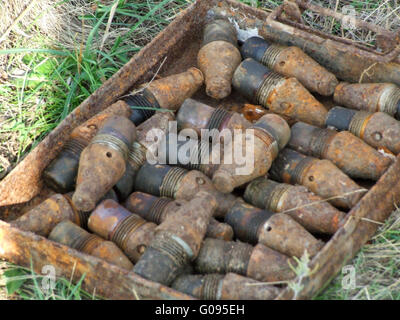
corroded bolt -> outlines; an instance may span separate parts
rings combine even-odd
[[[178,207],[174,214],[169,214],[163,222],[157,227],[155,236],[141,258],[134,267],[134,272],[147,279],[158,282],[165,285],[170,285],[174,279],[178,276],[189,262],[196,258],[200,249],[203,239],[206,233],[207,227],[217,205],[215,198],[211,195],[201,190],[196,197]]]
[[[220,99],[227,97],[231,92],[231,81],[234,72],[241,60],[240,52],[237,47],[237,39],[236,30],[233,26],[227,19],[219,18],[211,20],[207,23],[204,29],[203,41],[202,46],[198,53],[197,59],[197,63],[205,78],[206,92],[211,98]]]
[[[74,204],[79,210],[86,211],[93,210],[98,200],[112,188],[124,174],[126,167],[126,163],[129,153],[129,149],[135,138],[135,125],[125,117],[112,116],[98,132],[91,142],[83,151],[80,158],[76,189],[72,198]]]
[[[121,200],[125,200],[132,192],[134,188],[134,183],[137,172],[146,161],[149,154],[154,156],[158,146],[162,140],[162,138],[168,131],[170,121],[174,120],[174,115],[170,112],[163,112],[161,113],[157,113],[136,128],[137,139],[133,143],[130,148],[126,165],[126,169],[124,174],[114,187]],[[153,130],[154,135],[150,134]]]
[[[80,156],[83,149],[89,144],[91,140],[96,134],[99,128],[101,128],[108,119],[113,116],[119,116],[130,117],[131,111],[127,105],[121,101],[119,101],[106,108],[105,110],[94,116],[73,130],[69,138],[58,155],[43,172],[43,179],[46,185],[58,192],[65,193],[73,190],[75,186],[75,181],[78,170]]]
[[[236,70],[233,77],[232,83],[234,88],[250,100],[250,102],[262,105],[271,111],[278,114],[287,116],[298,121],[303,121],[320,127],[324,126],[327,113],[326,108],[309,93],[295,77],[287,78],[272,71],[263,65],[250,58],[242,62]]]
[[[125,207],[130,211],[140,216],[146,220],[159,224],[163,222],[170,214],[174,214],[178,207],[187,202],[184,200],[175,200],[165,197],[159,197],[140,192],[133,192],[125,202]],[[218,222],[215,218],[211,218],[207,228],[206,237],[221,239],[227,241],[233,239],[233,229],[227,224]]]
[[[188,128],[196,130],[196,131],[200,137],[202,128],[210,130],[216,129],[220,132],[225,129],[232,131],[236,129],[244,129],[250,127],[252,124],[238,113],[226,110],[222,107],[214,108],[198,101],[191,99],[186,99],[180,108],[176,116],[178,128],[180,130]]]
[[[330,110],[325,125],[334,127],[341,131],[346,129],[372,146],[379,149],[388,150],[396,154],[400,153],[400,122],[387,114],[382,112],[374,112],[358,111],[341,107],[335,107]]]
[[[276,159],[273,163],[269,172],[272,179],[290,184],[297,184],[305,186],[311,191],[324,199],[329,199],[330,203],[338,207],[345,208],[352,208],[368,190],[362,188],[351,179],[329,160],[324,159],[322,160],[302,154],[289,148],[286,148],[281,151]]]
[[[196,68],[192,67],[184,72],[149,82],[144,88],[143,93],[147,100],[154,104],[156,103],[161,108],[177,111],[185,99],[189,98],[202,86],[204,79],[202,72]]]
[[[200,191],[205,191],[211,193],[217,199],[218,207],[215,213],[215,217],[223,217],[233,205],[236,199],[236,197],[231,194],[224,194],[216,190],[210,179],[205,175],[199,171],[195,170],[187,170],[183,168],[159,164],[153,165],[146,163],[141,168],[136,175],[135,186],[135,190],[161,197],[169,197],[178,200],[191,200]]]
[[[218,273],[223,274],[231,272],[246,276],[255,280],[267,282],[286,281],[295,277],[295,274],[290,267],[289,263],[295,265],[293,260],[286,256],[261,244],[259,244],[254,247],[248,243],[229,241],[225,241],[208,238],[204,240],[198,256],[194,262],[194,267],[197,272],[202,274],[211,273]]]
[[[84,230],[70,221],[64,220],[57,225],[52,231],[49,236],[49,239],[61,243],[77,250],[102,259],[108,262],[116,265],[122,268],[130,270],[133,268],[133,264],[129,260],[117,246],[112,242],[106,241],[99,237]]]
[[[234,273],[229,273],[225,275],[219,274],[197,275],[182,275],[176,278],[172,285],[172,288],[184,293],[188,294],[199,299],[208,300],[273,300],[282,290],[269,284],[260,282]]]
[[[261,63],[271,70],[288,77],[297,78],[301,84],[309,90],[320,94],[326,96],[332,95],[338,82],[334,74],[328,71],[309,56],[304,51],[297,47],[293,46],[285,46],[270,43],[260,37],[249,37],[243,44],[240,49],[244,59],[251,58]]]
[[[85,229],[87,228],[87,223],[90,212],[84,212],[77,209],[72,202],[71,198],[73,193],[66,194],[55,194],[48,198],[44,201],[30,210],[20,217],[9,224],[25,231],[29,231],[45,237],[49,235],[52,229],[60,222],[64,220],[69,220]],[[102,198],[105,199],[118,199],[115,193],[112,189]]]
[[[260,208],[275,212],[279,212],[288,214],[310,232],[317,233],[321,233],[334,234],[338,229],[346,214],[338,210],[303,186],[295,186],[284,183],[280,183],[270,180],[265,177],[261,177],[254,180],[247,186],[244,194],[244,198],[247,202]]]
[[[225,222],[232,226],[236,237],[240,240],[254,244],[258,242],[280,252],[289,256],[301,257],[306,250],[311,257],[315,255],[323,246],[323,242],[315,238],[298,223],[288,215],[281,213],[273,213],[269,211],[260,209],[250,205],[239,199],[225,217]]]
[[[227,193],[232,192],[234,188],[242,185],[252,180],[257,177],[265,175],[268,171],[273,161],[278,154],[279,150],[283,149],[290,137],[290,128],[283,118],[274,114],[267,114],[262,117],[251,127],[244,133],[233,139],[228,145],[224,147],[224,158],[233,159],[232,164],[221,162],[213,176],[212,180],[216,188],[223,193]],[[246,173],[244,174],[239,169],[243,167],[243,163],[238,163],[235,159],[236,152],[242,152],[238,154],[245,155],[246,159],[251,159],[253,163],[247,163]],[[249,144],[253,144],[253,152],[249,154]],[[241,139],[241,144],[236,143]],[[235,149],[240,148],[242,149],[239,151]]]
[[[390,83],[377,83],[353,84],[342,82],[336,87],[334,94],[334,100],[337,104],[359,110],[362,110],[372,112],[383,112],[400,120],[400,88],[394,84]]]
[[[127,255],[132,262],[136,263],[143,254],[153,238],[156,226],[154,223],[148,222],[136,214],[130,212],[113,200],[105,200],[99,204],[89,217],[88,226],[90,230],[105,239],[112,241],[117,244],[120,249]]]
[[[292,136],[287,146],[303,154],[330,160],[339,168],[350,177],[377,180],[386,170],[392,162],[392,159],[382,154],[348,131],[337,132],[330,129],[321,129],[302,122],[299,122],[292,126]]]

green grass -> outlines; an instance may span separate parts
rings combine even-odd
[[[25,37],[15,33],[11,33],[9,46],[0,47],[0,71],[2,66],[7,72],[8,78],[2,80],[0,72],[0,178],[8,171],[66,116],[86,98],[98,88],[159,32],[170,23],[179,11],[188,6],[191,1],[179,0],[148,0],[122,1],[118,1],[111,24],[109,20],[115,1],[87,1],[88,5],[78,14],[75,22],[77,33],[61,35],[53,38],[41,29],[40,18],[50,10],[40,11],[27,22],[18,26],[30,37]],[[356,288],[349,290],[343,289],[342,284],[343,275],[339,274],[332,282],[316,299],[400,299],[400,286],[397,282],[400,278],[400,231],[398,213],[381,227],[377,236],[349,263],[355,267],[357,277]],[[6,270],[0,278],[9,293],[23,299],[93,299],[95,295],[84,292],[81,288],[81,281],[75,284],[68,279],[57,279],[55,289],[48,292],[41,289],[41,282],[44,276],[34,274],[33,270],[7,264]],[[379,7],[382,2],[366,0],[350,2],[358,12],[367,15]],[[283,2],[278,0],[241,0],[247,4],[266,9],[270,9]],[[65,0],[53,4],[57,7],[71,5],[78,1]],[[340,34],[342,26],[336,21],[331,28],[333,33]],[[320,1],[331,8],[335,7],[336,1]],[[101,47],[108,26],[110,34]],[[331,19],[326,24],[331,27]]]

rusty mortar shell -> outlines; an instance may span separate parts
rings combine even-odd
[[[222,99],[230,95],[231,91],[231,83],[233,74],[235,70],[240,63],[241,59],[241,55],[237,45],[237,39],[236,30],[228,20],[222,19],[216,19],[206,24],[204,29],[203,42],[197,57],[197,64],[204,75],[206,87],[206,94],[215,99]]]
[[[300,258],[306,250],[311,257],[315,255],[323,247],[323,242],[317,239],[307,231],[298,223],[288,215],[281,213],[276,213],[258,208],[248,204],[241,200],[238,200],[225,217],[225,222],[232,226],[235,234],[238,239],[253,244],[260,243],[290,257],[294,256]]]
[[[69,220],[81,227],[87,230],[87,223],[90,212],[84,212],[77,209],[72,202],[72,192],[65,194],[54,194],[15,220],[9,223],[13,226],[25,231],[29,231],[42,236],[47,237],[55,226],[60,222],[64,220]],[[104,197],[104,199],[116,199],[116,193],[111,189]]]
[[[197,272],[203,274],[216,273],[223,274],[231,272],[246,276],[255,280],[268,282],[285,281],[294,278],[295,274],[290,267],[289,263],[290,258],[261,244],[254,247],[247,243],[231,241],[225,241],[208,238],[204,240],[198,256],[194,262],[194,267]],[[294,261],[290,261],[293,266]]]
[[[131,109],[120,100],[94,116],[73,130],[69,138],[58,155],[43,172],[43,179],[46,185],[55,191],[61,193],[65,193],[74,190],[76,177],[78,170],[79,160],[81,153],[98,131],[110,117],[114,115],[128,117],[131,115]]]
[[[86,211],[93,210],[98,200],[112,188],[124,174],[126,167],[126,163],[129,153],[129,149],[135,139],[135,125],[125,117],[112,116],[104,125],[90,143],[83,151],[80,158],[76,189],[72,198],[74,204],[79,210]]]
[[[320,197],[311,192],[304,186],[295,186],[288,184],[275,182],[265,177],[261,177],[254,180],[247,185],[244,195],[245,201],[260,208],[279,213],[286,213],[310,232],[315,233],[319,233],[334,234],[339,228],[346,214],[338,210],[325,201]]]
[[[143,219],[142,217],[127,210],[116,202],[112,200],[105,200],[99,204],[89,217],[88,226],[90,231],[91,231],[105,239],[112,241],[126,254],[133,263],[135,263],[139,260],[154,237],[156,225]]]
[[[275,113],[286,116],[298,121],[303,121],[320,127],[324,126],[327,113],[326,108],[308,92],[308,90],[294,77],[287,78],[269,69],[263,65],[250,58],[243,61],[235,71],[232,82],[234,88],[239,92],[249,99],[249,101],[256,104],[260,104]]]
[[[185,139],[185,140],[178,138],[181,136],[174,134],[169,134],[165,136],[164,152],[167,164],[175,165],[190,170],[197,170],[205,174],[207,177],[212,178],[213,175],[223,157],[223,147],[219,144],[212,145],[209,141],[200,139]],[[185,150],[185,158],[176,155],[182,155]],[[172,153],[173,158],[169,157]]]
[[[396,120],[385,112],[376,112],[358,111],[341,107],[335,107],[330,110],[325,125],[334,127],[340,131],[345,130],[349,131],[370,145],[378,149],[388,150],[397,155],[400,151],[400,122]]]
[[[145,220],[160,224],[166,219],[169,214],[174,214],[178,207],[187,202],[184,200],[175,200],[165,197],[159,197],[141,192],[133,192],[125,202],[125,207],[130,211],[140,216]],[[228,241],[233,239],[233,229],[227,224],[218,222],[215,218],[211,218],[207,229],[206,236],[212,238],[220,239]]]
[[[136,128],[137,139],[133,143],[130,148],[126,165],[126,169],[123,175],[114,187],[122,202],[133,192],[136,173],[146,161],[148,153],[154,153],[157,149],[157,145],[162,141],[152,141],[147,137],[151,130],[156,130],[160,132],[164,135],[168,132],[168,122],[174,120],[174,115],[169,112],[165,112],[161,113],[156,113]]]
[[[178,112],[176,117],[179,131],[180,130],[188,128],[196,130],[197,134],[200,136],[202,129],[206,129],[211,130],[215,129],[219,131],[226,129],[232,131],[236,129],[244,129],[250,127],[251,123],[238,113],[236,112],[229,111],[221,107],[215,108],[190,98],[184,101]]]
[[[161,197],[167,197],[179,200],[191,200],[198,192],[203,191],[210,192],[217,199],[218,207],[215,213],[215,217],[223,217],[233,205],[237,198],[231,194],[224,194],[216,190],[213,184],[209,178],[201,172],[196,170],[189,170],[182,168],[159,164],[153,165],[145,163],[137,173],[135,183],[135,190]]]
[[[124,269],[132,270],[133,265],[118,247],[112,242],[104,240],[101,238],[84,230],[70,221],[64,220],[58,224],[52,231],[49,236],[50,240],[66,245],[72,248],[85,253],[102,259],[108,262],[116,265]]]
[[[288,77],[293,77],[299,80],[302,85],[310,91],[319,93],[320,95],[329,96],[333,94],[336,86],[339,82],[334,75],[319,64],[298,47],[294,46],[288,46],[273,44],[268,42],[260,37],[249,37],[243,44],[240,49],[242,55],[244,59],[251,58],[261,63],[271,70]]]
[[[247,143],[252,143],[254,140],[254,151],[251,155],[253,162],[248,174],[240,174],[239,168],[243,167],[243,164],[239,164],[234,161],[230,164],[221,162],[214,174],[212,180],[217,190],[226,193],[232,192],[234,188],[242,185],[258,177],[266,174],[270,168],[271,164],[278,154],[279,150],[283,149],[290,138],[290,129],[286,121],[280,116],[273,114],[267,114],[260,118],[250,129],[254,139],[249,140],[247,134],[241,134],[240,139],[242,139],[241,148],[241,155],[246,154],[248,148]],[[224,157],[226,156],[230,159],[234,159],[238,146],[234,138],[224,150]]]
[[[369,83],[361,84],[357,83],[353,84],[342,82],[336,87],[333,98],[335,102],[339,105],[359,110],[362,110],[372,112],[384,112],[400,120],[400,88],[394,84],[390,83]]]
[[[380,153],[372,147],[348,131],[344,131],[338,132],[334,130],[318,128],[302,122],[299,122],[291,127],[292,133],[291,138],[288,144],[288,147],[307,155],[330,160],[345,173],[351,177],[374,180],[378,180],[379,178],[392,163],[392,159]]]
[[[183,72],[178,74],[174,74],[148,83],[143,90],[143,94],[146,99],[153,104],[159,106],[159,108],[166,109],[174,111],[178,110],[185,99],[189,98],[202,86],[204,79],[202,72],[198,68],[192,67]]]
[[[165,285],[170,285],[173,281],[191,261],[197,257],[210,220],[217,205],[215,198],[208,193],[201,191],[196,197],[178,207],[175,213],[169,214],[163,222],[157,227],[155,236],[147,249],[141,258],[134,267],[134,272],[147,279],[158,282]]]
[[[156,113],[156,109],[160,109],[158,102],[154,100],[151,101],[141,92],[135,94],[124,96],[121,100],[125,102],[132,110],[131,116],[128,118],[137,126],[138,126],[145,121],[150,118]]]
[[[202,300],[271,300],[277,297],[282,290],[269,284],[260,282],[234,273],[229,273],[225,275],[219,274],[195,275],[182,275],[176,278],[172,285],[172,288],[181,292],[185,293]]]
[[[310,191],[324,199],[328,199],[330,203],[337,207],[351,209],[367,191],[357,184],[335,165],[329,160],[324,159],[322,160],[302,154],[289,148],[284,148],[279,154],[273,163],[269,172],[270,176],[275,180],[290,184],[296,184],[306,186]]]

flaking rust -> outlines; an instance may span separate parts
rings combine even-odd
[[[267,114],[260,118],[250,129],[236,137],[228,144],[224,151],[224,156],[228,159],[233,159],[231,164],[222,162],[218,167],[213,176],[212,180],[216,188],[223,193],[227,193],[232,192],[234,188],[242,185],[252,180],[257,177],[265,175],[268,171],[273,161],[278,154],[279,150],[283,149],[290,137],[290,128],[283,118],[274,114]],[[244,167],[243,164],[238,164],[234,156],[238,151],[253,163],[246,163],[246,168],[247,173],[243,174],[239,169]],[[254,152],[249,155],[249,148],[248,144],[253,144]],[[240,147],[242,151],[234,150]],[[237,143],[239,138],[242,143]],[[253,139],[249,138],[251,134]]]
[[[260,282],[234,273],[229,273],[225,275],[220,274],[198,275],[181,275],[172,283],[172,288],[203,300],[270,300],[275,298],[282,290],[272,285]]]
[[[294,260],[280,253],[261,244],[259,244],[254,247],[248,243],[229,241],[224,241],[210,238],[204,240],[198,256],[194,262],[194,267],[197,272],[202,274],[217,273],[223,274],[231,272],[239,274],[260,281],[267,282],[286,281],[294,278],[295,274],[288,264],[295,265]]]
[[[76,176],[78,171],[79,159],[82,151],[90,142],[97,132],[112,115],[119,116],[129,117],[132,113],[129,107],[122,101],[118,101],[107,108],[105,110],[94,116],[73,130],[68,140],[59,154],[49,165],[43,172],[43,180],[49,187],[58,192],[65,193],[73,190],[75,185]]]
[[[52,229],[60,222],[64,220],[69,220],[81,227],[87,229],[87,223],[90,212],[84,212],[77,209],[72,202],[71,198],[72,196],[72,192],[67,194],[55,194],[45,200],[9,224],[25,231],[29,231],[45,237],[49,235]],[[111,189],[104,197],[104,199],[116,199],[116,195]]]
[[[327,159],[331,160],[334,164],[350,177],[377,180],[385,172],[392,162],[392,159],[382,154],[348,131],[343,131],[339,132],[329,129],[321,129],[302,122],[299,122],[292,126],[292,135],[287,147],[292,148],[301,153],[319,158]]]
[[[265,177],[261,177],[254,180],[247,185],[244,195],[244,199],[248,202],[260,208],[275,212],[282,212],[288,214],[310,232],[317,233],[321,233],[334,234],[339,228],[346,214],[335,208],[318,196],[309,191],[303,186],[295,186],[288,184],[275,182]]]
[[[269,69],[251,58],[247,58],[239,65],[234,74],[232,82],[234,88],[251,101],[249,102],[260,104],[275,113],[287,116],[298,121],[303,121],[320,127],[324,127],[327,112],[326,108],[310,94],[308,90],[294,77],[285,77]]]
[[[232,8],[238,6],[232,3],[220,3],[222,4],[211,9],[212,13],[223,16],[238,23],[241,29],[257,28],[260,36],[269,41],[283,45],[294,46],[301,48],[316,61],[339,78],[354,83],[363,82],[367,83],[382,82],[394,83],[400,85],[400,62],[398,57],[400,46],[385,54],[362,45],[351,40],[326,34],[296,21],[292,18],[283,17],[282,13],[287,13],[284,6],[277,7],[268,15],[259,13],[257,18]],[[349,19],[338,12],[317,6],[305,1],[295,1],[303,8],[313,9],[318,9],[318,15],[327,16],[335,16],[340,15],[339,19]],[[376,25],[372,25],[355,18],[357,27],[363,27],[368,26],[369,30],[383,34],[389,39],[398,41],[398,35]]]
[[[49,236],[49,239],[66,245],[77,250],[102,259],[108,262],[116,265],[124,269],[130,270],[133,268],[133,264],[129,260],[117,246],[112,242],[106,241],[99,237],[84,230],[70,221],[64,220],[57,225],[52,231]]]
[[[135,139],[135,125],[125,117],[112,116],[98,132],[91,142],[83,151],[80,158],[76,187],[72,200],[78,210],[89,211],[93,210],[98,200],[106,194],[124,174],[126,167],[126,161],[129,153],[129,149]]]
[[[245,41],[240,50],[244,59],[251,58],[263,64],[273,71],[288,77],[294,77],[309,90],[320,94],[326,96],[332,95],[338,82],[334,74],[328,71],[305,53],[300,48],[293,46],[284,46],[265,41],[262,37],[251,37]]]
[[[238,200],[235,205],[228,213],[225,217],[225,222],[232,226],[236,237],[240,240],[255,244],[257,242],[269,247],[291,257],[301,257],[306,250],[311,257],[315,255],[323,247],[323,242],[317,239],[307,231],[298,223],[288,215],[281,213],[273,213],[269,211],[260,209],[248,204],[241,200]]]
[[[157,149],[163,137],[168,132],[169,126],[169,121],[174,121],[174,116],[172,112],[161,112],[155,114],[137,127],[136,132],[137,138],[132,144],[130,148],[126,164],[126,169],[124,174],[114,187],[121,200],[125,200],[132,192],[134,188],[134,183],[136,175],[141,166],[146,162],[148,156],[156,158]]]
[[[236,130],[242,130],[251,126],[251,123],[248,121],[238,113],[226,110],[221,107],[214,108],[193,99],[186,99],[180,108],[176,116],[178,128],[180,130],[188,128],[196,130],[199,136],[201,135],[201,130],[206,129],[211,130],[215,129],[221,132],[222,130],[227,129],[231,131]]]
[[[215,212],[215,217],[224,217],[225,215],[234,204],[236,200],[235,196],[231,194],[224,194],[218,191],[208,177],[200,171],[194,170],[187,170],[183,168],[159,164],[153,165],[145,163],[138,172],[135,183],[135,190],[161,197],[169,197],[178,200],[191,200],[198,192],[203,191],[208,192],[216,198],[218,206]]]
[[[140,216],[145,220],[160,224],[171,214],[173,214],[183,204],[188,202],[184,200],[175,200],[165,197],[160,197],[140,192],[133,192],[125,202],[125,207],[130,211]],[[219,239],[227,241],[232,240],[233,236],[233,229],[227,224],[218,222],[215,218],[211,218],[207,228],[206,237]]]
[[[333,97],[335,102],[339,105],[354,109],[372,112],[384,112],[400,120],[400,88],[392,83],[371,83],[365,84],[341,82],[336,88]]]
[[[375,112],[359,111],[348,109],[341,107],[335,107],[330,110],[325,125],[334,127],[339,130],[347,130],[349,131],[370,145],[378,149],[388,150],[397,155],[400,151],[400,122],[383,112]]]
[[[353,207],[368,190],[362,188],[358,185],[335,165],[329,160],[325,159],[321,160],[317,158],[307,156],[288,148],[286,148],[281,151],[271,167],[269,173],[274,180],[290,184],[297,184],[305,186],[311,191],[324,199],[329,199],[328,201],[337,207],[349,209]]]
[[[233,73],[241,60],[240,50],[237,47],[237,37],[235,29],[227,19],[216,17],[209,20],[204,29],[202,48],[198,51],[197,63],[205,78],[206,92],[211,98],[220,99],[227,97],[231,92],[231,82]]]
[[[160,108],[176,111],[181,105],[185,99],[189,98],[202,86],[204,79],[202,72],[193,66],[186,71],[178,74],[171,75],[165,78],[158,79],[148,83],[143,91],[143,95],[151,102],[156,101]]]
[[[141,258],[134,267],[134,272],[147,279],[161,283],[169,286],[175,278],[183,271],[189,262],[195,259],[198,254],[210,220],[217,206],[215,198],[208,193],[201,191],[196,197],[178,207],[175,213],[168,215],[166,219],[156,228],[155,236]]]
[[[155,232],[156,224],[146,221],[138,215],[130,212],[113,200],[105,200],[99,204],[89,217],[88,226],[90,230],[105,239],[110,240],[117,244],[120,249],[126,254],[133,263],[137,262],[143,254],[153,238]]]

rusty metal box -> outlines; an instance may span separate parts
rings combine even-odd
[[[310,42],[310,49],[303,49],[318,60],[313,54],[313,45],[321,45],[341,51],[345,59],[350,58],[367,65],[379,61],[384,62],[389,58],[392,64],[399,64],[398,58],[381,55],[375,51],[361,46],[352,47],[335,37],[325,37],[306,28],[300,29],[296,23],[286,24],[276,18],[282,8],[270,14],[231,0],[222,1],[206,0],[199,0],[182,12],[175,20],[67,117],[11,172],[0,182],[0,257],[16,264],[28,267],[32,264],[35,271],[39,273],[43,266],[50,264],[56,267],[57,276],[68,278],[73,274],[76,281],[84,274],[83,288],[104,297],[114,299],[191,299],[191,297],[159,284],[143,279],[132,272],[128,272],[99,259],[82,253],[29,232],[24,232],[10,226],[7,222],[17,217],[42,200],[48,193],[41,180],[41,173],[60,150],[74,128],[115,101],[133,87],[150,79],[162,64],[161,75],[175,74],[196,65],[196,56],[200,46],[203,23],[208,10],[216,6],[232,17],[240,26],[243,22],[243,16],[247,18],[248,27],[259,29],[261,35],[287,44],[296,39],[296,45],[302,42]],[[277,299],[310,299],[333,278],[344,264],[356,254],[359,250],[374,234],[380,222],[384,221],[395,208],[400,199],[400,161],[398,157],[390,168],[349,213],[347,221],[326,244],[310,263],[310,269],[317,269],[313,274],[302,279],[303,289],[293,298],[293,292],[287,287]],[[245,101],[235,91],[231,96],[222,102],[226,108],[236,109],[237,105]],[[208,99],[202,90],[196,94],[194,98],[215,106],[216,102]],[[293,37],[278,37],[274,33],[277,28]],[[393,82],[400,82],[399,74],[390,74]],[[260,21],[267,23],[260,26]]]

